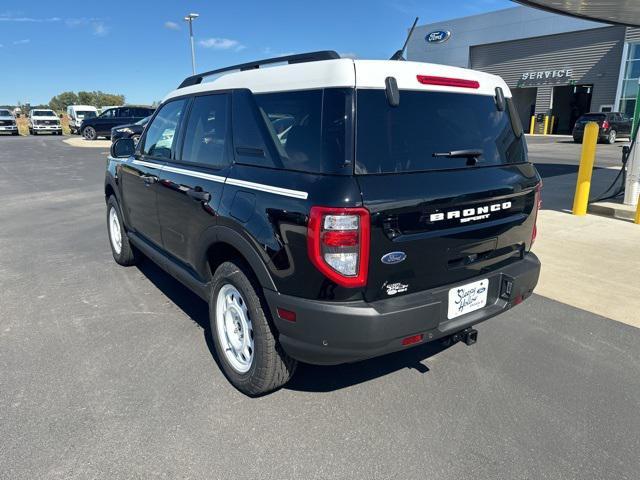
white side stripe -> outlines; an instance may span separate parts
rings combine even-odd
[[[252,189],[289,197],[303,199],[308,199],[308,193],[306,192],[288,189],[257,183],[240,180],[237,179],[227,178],[226,183],[233,185]]]
[[[138,165],[149,167],[149,168],[160,169],[162,168],[162,165],[155,163],[137,160],[133,160],[132,163]]]
[[[289,189],[263,184],[224,177],[205,173],[192,170],[169,166],[163,166],[159,164],[137,160],[133,160],[132,163],[174,173],[182,174],[193,177],[212,181],[220,183],[226,183],[232,185],[284,196],[306,200],[309,197],[307,192]]]
[[[209,180],[220,183],[225,183],[225,177],[209,174],[197,171],[190,170],[174,167],[168,166],[164,166],[162,170],[186,175],[198,178]]]

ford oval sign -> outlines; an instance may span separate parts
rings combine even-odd
[[[391,252],[384,255],[381,259],[382,263],[387,264],[396,264],[401,262],[405,260],[407,256],[404,252],[398,251],[394,251],[396,252]]]
[[[451,35],[451,31],[435,31],[428,33],[425,39],[428,43],[442,43],[448,40]]]

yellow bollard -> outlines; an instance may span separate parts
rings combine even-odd
[[[599,130],[598,124],[594,122],[590,122],[585,126],[583,141],[581,157],[575,194],[573,206],[573,215],[585,215],[587,211],[593,166],[595,161],[595,156]]]
[[[535,131],[535,115],[531,117],[530,128],[530,134],[533,135],[534,135]]]
[[[640,224],[640,195],[639,195],[636,212],[635,218],[634,222],[636,223],[634,224]]]
[[[555,116],[551,116],[551,119],[549,133],[552,134],[553,134],[553,131],[555,123]]]
[[[548,133],[549,120],[549,116],[547,115],[545,115],[544,120],[544,135],[547,135]]]

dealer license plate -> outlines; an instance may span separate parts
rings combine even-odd
[[[480,309],[486,306],[487,300],[489,282],[487,278],[476,282],[449,289],[448,314],[448,319],[456,318],[460,316]]]

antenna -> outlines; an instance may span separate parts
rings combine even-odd
[[[414,22],[408,34],[402,49],[396,51],[390,59],[391,60],[405,61],[404,53],[411,38],[418,21],[420,17],[416,17]]]

